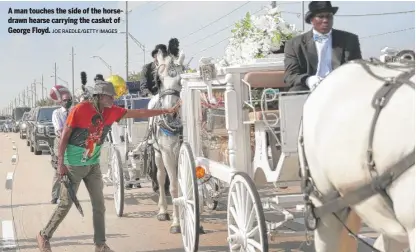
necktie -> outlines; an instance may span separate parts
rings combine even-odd
[[[314,34],[313,37],[314,41],[319,42],[323,42],[329,39],[329,35],[322,35]]]

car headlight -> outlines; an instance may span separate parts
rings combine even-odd
[[[42,126],[38,126],[38,128],[37,129],[39,134],[44,134],[45,130],[46,129]]]

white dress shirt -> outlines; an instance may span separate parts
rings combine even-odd
[[[320,81],[328,75],[332,70],[332,28],[328,33],[324,35],[320,33],[313,29],[313,36],[327,36],[327,39],[319,40],[315,40],[315,45],[317,50],[318,60],[316,75],[312,76],[307,79],[306,83],[309,87],[311,91],[318,85]]]
[[[63,129],[68,115],[68,111],[63,107],[62,107],[53,111],[52,117],[52,121],[56,135],[59,136]]]

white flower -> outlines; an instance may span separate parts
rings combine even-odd
[[[268,7],[266,15],[245,17],[245,22],[249,22],[250,26],[241,25],[233,31],[233,35],[229,40],[228,46],[226,47],[224,59],[231,65],[240,64],[245,64],[253,62],[257,57],[266,57],[274,51],[278,50],[282,46],[285,39],[288,38],[293,37],[300,33],[296,29],[294,25],[286,23],[280,15],[278,8],[274,8]]]

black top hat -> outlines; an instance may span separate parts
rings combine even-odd
[[[313,16],[314,16],[319,13],[324,12],[331,12],[335,15],[338,10],[338,7],[332,7],[331,2],[329,1],[312,1],[309,5],[309,11],[306,13],[305,18],[305,22],[309,24]]]
[[[158,44],[158,46],[157,44],[155,48],[151,53],[152,57],[154,57],[158,52],[160,48],[162,50],[162,52],[166,52],[167,50],[167,46],[163,44]]]

